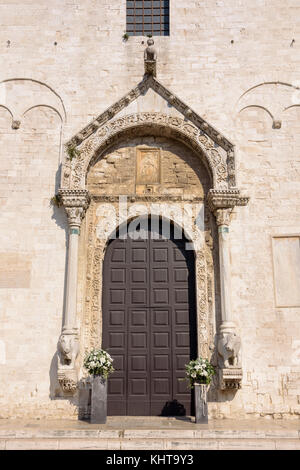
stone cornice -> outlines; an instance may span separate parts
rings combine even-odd
[[[232,209],[236,206],[244,206],[248,204],[250,198],[246,196],[241,196],[239,188],[231,188],[233,189],[220,190],[214,189],[210,189],[207,196],[207,202],[211,212],[215,213],[216,210],[221,209]]]
[[[64,207],[80,207],[87,208],[90,202],[90,195],[88,190],[82,189],[67,189],[61,188],[58,192]]]
[[[139,195],[134,194],[130,195],[126,195],[127,199],[127,202],[131,203],[140,202],[153,202],[153,203],[162,201],[171,202],[204,202],[204,198],[196,196],[184,196],[166,195],[168,194],[162,195]],[[91,199],[96,202],[104,202],[119,203],[121,197],[125,197],[121,195],[95,195],[91,194]]]

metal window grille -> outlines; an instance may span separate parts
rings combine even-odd
[[[126,14],[127,24],[126,31],[128,35],[137,36],[149,35],[156,36],[169,36],[169,0],[127,0],[126,5]]]

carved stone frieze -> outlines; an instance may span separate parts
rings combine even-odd
[[[94,347],[100,346],[102,335],[102,279],[103,263],[108,239],[99,239],[97,236],[97,218],[96,214],[98,205],[98,201],[92,201],[88,215],[87,224],[87,264],[85,285],[84,318],[83,317],[84,329],[84,350],[88,350]],[[212,294],[213,286],[213,264],[211,258],[211,248],[206,246],[204,241],[202,248],[195,251],[195,261],[196,279],[197,287],[196,292],[198,339],[199,348],[198,353],[204,357],[209,357],[209,346],[213,341],[213,336],[215,332],[211,331],[209,324],[209,312],[213,310],[213,298]],[[118,213],[118,201],[113,202],[117,213]],[[146,205],[150,205],[152,201],[144,201]],[[192,225],[196,224],[194,215]],[[128,210],[130,211],[130,200]],[[117,228],[117,225],[111,229]],[[210,262],[206,262],[209,258]]]
[[[217,149],[212,139],[193,124],[177,117],[170,116],[159,113],[152,113],[148,112],[129,115],[115,120],[108,123],[99,129],[79,146],[79,156],[73,159],[70,165],[70,161],[63,167],[62,176],[62,187],[67,188],[67,187],[77,189],[84,188],[85,184],[86,175],[90,167],[108,147],[112,145],[135,129],[145,129],[153,135],[159,135],[167,128],[169,137],[184,143],[195,151],[199,156],[208,170],[212,178],[214,187],[227,189],[229,184],[229,179],[226,160],[226,155],[221,148]]]
[[[154,76],[156,59],[150,59],[145,50],[145,66],[146,73],[143,80],[134,88],[90,123],[67,142],[67,146],[76,147],[80,153],[79,157],[74,158],[70,161],[66,152],[63,168],[61,186],[65,188],[84,188],[86,174],[90,166],[106,148],[118,140],[122,136],[136,129],[144,127],[153,133],[159,129],[166,134],[164,129],[168,129],[168,135],[185,143],[196,151],[203,160],[211,174],[214,188],[226,189],[235,186],[235,166],[234,147],[231,142],[181,100],[160,83]],[[117,114],[142,94],[146,93],[149,88],[151,88],[182,114],[182,118],[158,113],[141,113],[133,114],[114,119]]]
[[[208,275],[207,270],[205,253],[204,250],[197,250],[196,253],[196,289],[197,295],[196,299],[197,305],[197,317],[198,339],[198,355],[202,357],[208,357],[209,353],[209,334],[208,311],[207,286],[208,278],[207,280]]]
[[[237,188],[233,188],[229,189],[210,189],[207,196],[207,202],[210,209],[213,213],[218,209],[234,208],[236,206],[243,206],[247,205],[249,201],[249,197],[240,195],[240,190]]]

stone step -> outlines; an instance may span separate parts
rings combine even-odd
[[[294,449],[300,450],[300,441],[298,429],[235,430],[226,429],[202,429],[198,426],[193,429],[88,429],[0,429],[0,450],[26,449],[30,450],[37,449],[54,449],[58,450],[69,449],[90,450],[94,449],[105,450],[196,450],[213,449],[217,450],[240,449],[271,449],[275,450]]]

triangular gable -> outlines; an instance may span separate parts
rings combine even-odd
[[[210,137],[215,144],[221,147],[227,152],[233,149],[233,144],[216,129],[206,121],[188,106],[179,98],[164,86],[154,77],[150,75],[145,75],[142,81],[128,93],[102,113],[68,141],[67,146],[73,147],[79,145],[94,133],[101,127],[118,114],[131,103],[137,99],[140,96],[146,93],[149,88],[153,90],[184,116],[184,118],[191,122],[205,134]]]

